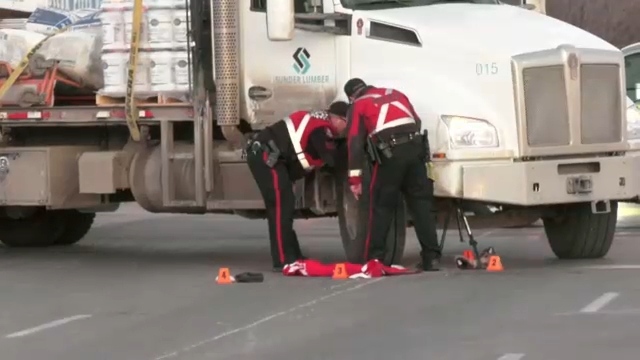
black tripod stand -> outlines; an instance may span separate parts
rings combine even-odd
[[[481,254],[478,249],[478,243],[475,239],[466,215],[465,215],[460,202],[456,202],[453,208],[448,212],[444,221],[441,239],[439,245],[440,252],[442,253],[446,238],[448,228],[450,224],[451,218],[455,216],[458,230],[459,238],[461,243],[466,242],[463,233],[463,226],[468,238],[468,243],[472,248],[473,254],[476,260],[476,264],[466,264],[459,259],[456,259],[457,266],[460,268],[470,268],[466,265],[471,265],[472,268],[481,269],[485,268],[481,260],[484,257],[495,254],[495,250],[491,247],[487,248]],[[466,260],[470,261],[473,259],[468,259]]]

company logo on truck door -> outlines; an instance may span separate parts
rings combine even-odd
[[[300,47],[294,52],[293,57],[294,61],[295,61],[293,65],[294,69],[298,74],[303,75],[307,73],[311,66],[309,62],[310,55],[306,48]]]
[[[298,47],[292,55],[294,61],[292,67],[297,75],[285,76],[275,76],[275,82],[281,84],[323,84],[329,82],[329,75],[307,75],[311,68],[311,64],[310,60],[311,56],[310,52],[304,47]]]

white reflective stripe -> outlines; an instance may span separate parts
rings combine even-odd
[[[289,134],[296,156],[302,165],[303,169],[307,170],[311,168],[311,166],[308,161],[303,151],[301,143],[304,131],[310,120],[312,118],[308,113],[302,120],[297,130],[295,128],[293,122],[290,117],[286,117],[284,120],[286,124]]]
[[[111,111],[98,111],[96,114],[96,118],[99,119],[105,119],[113,117]],[[147,111],[145,110],[139,110],[139,115],[137,115],[141,118],[146,118],[147,116]]]
[[[375,130],[371,133],[376,133],[385,129],[391,128],[407,124],[416,123],[412,113],[408,108],[398,101],[392,101],[392,102],[383,104],[380,109],[379,115],[377,120]],[[386,118],[391,104],[406,114],[406,117],[398,119],[385,123]],[[356,101],[369,98],[379,98],[383,96],[379,94],[367,94],[360,97],[355,100]],[[388,87],[385,91],[385,95],[390,95],[393,93],[393,89],[388,89]]]
[[[374,133],[390,128],[410,123],[412,122],[415,123],[411,112],[402,104],[398,101],[391,101],[393,102],[382,104],[377,121],[376,127]],[[407,117],[395,120],[385,123],[390,105],[394,106],[403,112],[407,115]],[[391,95],[393,91],[392,89],[385,89],[385,95]],[[407,121],[408,118],[411,121]]]
[[[110,116],[110,111],[98,111],[96,114],[96,118],[101,119],[105,118],[109,118]]]
[[[351,177],[360,177],[362,173],[362,170],[356,169],[358,170],[350,170],[348,176]]]

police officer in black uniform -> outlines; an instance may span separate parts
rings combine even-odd
[[[433,181],[428,178],[426,167],[430,160],[428,139],[426,130],[421,134],[421,121],[406,95],[395,89],[369,86],[362,79],[354,78],[345,83],[344,91],[352,102],[348,118],[349,126],[347,138],[349,149],[349,184],[356,199],[365,191],[370,191],[370,216],[366,239],[364,256],[365,260],[384,260],[386,248],[386,238],[400,193],[404,194],[405,200],[413,218],[415,231],[422,249],[420,268],[425,271],[437,271],[440,253],[433,210]],[[362,189],[362,168],[367,158],[373,163],[371,182],[368,189]]]
[[[247,162],[264,200],[268,219],[271,253],[274,271],[278,272],[282,271],[283,266],[304,259],[293,226],[295,206],[295,196],[293,190],[293,183],[314,169],[325,165],[334,167],[336,151],[334,140],[344,134],[346,127],[346,114],[348,106],[346,102],[339,101],[334,103],[325,111],[298,111],[266,128],[254,136],[247,144]]]

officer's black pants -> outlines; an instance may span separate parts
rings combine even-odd
[[[422,151],[421,147],[416,141],[395,146],[392,151],[394,155],[389,159],[382,159],[382,164],[373,164],[371,181],[369,189],[362,189],[370,192],[370,209],[369,224],[365,247],[365,260],[377,259],[382,261],[385,257],[386,239],[401,193],[403,194],[409,211],[411,212],[416,234],[422,249],[422,258],[429,261],[440,257],[440,252],[436,230],[435,215],[433,211],[433,181],[428,179],[425,161],[421,155]]]
[[[265,162],[267,154],[262,152],[254,153],[248,150],[247,157],[247,163],[260,190],[265,204],[267,213],[272,261],[274,267],[279,267],[299,260],[302,256],[297,236],[293,228],[293,219],[295,207],[295,200],[293,190],[293,184],[289,177],[286,167],[282,162],[278,162],[273,168],[268,167]]]

